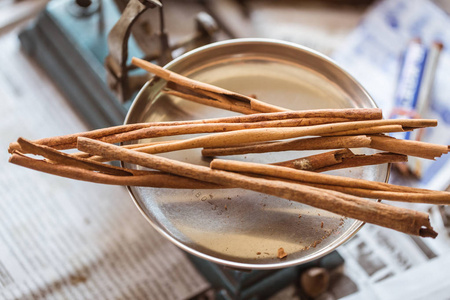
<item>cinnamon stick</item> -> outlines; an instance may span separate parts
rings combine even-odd
[[[159,126],[140,129],[128,132],[120,133],[99,138],[99,140],[110,143],[122,142],[157,137],[189,134],[206,133],[212,133],[233,131],[246,129],[250,129],[284,127],[301,127],[349,121],[347,119],[341,118],[292,118],[293,119],[263,121],[247,123],[218,123],[196,124],[179,125],[169,126]]]
[[[338,186],[354,188],[361,188],[371,190],[426,194],[430,194],[438,195],[450,202],[450,193],[410,187],[394,185],[386,183],[370,181],[366,180],[312,172],[271,165],[239,161],[235,161],[219,159],[214,159],[210,164],[210,168],[235,172],[243,172],[253,174],[283,178],[308,183],[333,185]]]
[[[348,149],[341,149],[339,150],[331,151],[292,160],[275,163],[271,164],[274,165],[286,167],[302,170],[313,171],[323,168],[333,166],[342,162],[342,157],[352,157],[354,156],[353,152]]]
[[[218,101],[221,102],[230,103],[239,102],[239,106],[241,106],[260,112],[268,112],[285,111],[286,109],[260,101],[256,99],[220,88],[206,83],[201,82],[185,77],[166,69],[160,67],[147,61],[134,57],[132,59],[132,64],[141,68],[162,78],[167,81],[176,83],[178,85],[193,91],[198,94],[202,94],[213,99],[212,102]]]
[[[375,108],[344,108],[340,109],[320,109],[306,110],[290,111],[267,113],[262,113],[250,115],[239,116],[213,119],[216,123],[231,122],[247,122],[253,122],[301,118],[342,118],[355,121],[362,120],[375,120],[382,119],[382,113],[381,109]]]
[[[406,130],[405,130],[403,126],[399,125],[385,125],[381,126],[375,126],[367,128],[359,128],[352,130],[343,131],[335,133],[329,133],[322,135],[325,136],[348,135],[362,135],[387,133],[396,132],[403,132],[412,130],[411,127],[407,127],[410,129]]]
[[[81,137],[77,140],[79,150],[95,155],[106,157],[112,160],[120,160],[169,173],[218,184],[222,184],[233,187],[239,187],[299,202],[366,222],[386,227],[406,233],[418,235],[424,237],[434,237],[438,234],[433,230],[429,222],[428,214],[397,207],[337,192],[310,187],[303,185],[274,180],[258,179],[240,174],[218,170],[213,170],[209,168],[172,160],[165,158],[138,152],[98,141]]]
[[[37,144],[46,145],[59,150],[76,148],[76,139],[81,136],[97,139],[115,135],[121,133],[133,131],[145,128],[160,126],[173,126],[195,124],[224,123],[243,123],[290,119],[307,118],[345,119],[357,121],[358,120],[367,120],[382,119],[382,114],[380,109],[319,109],[317,110],[295,111],[291,111],[271,113],[262,113],[250,115],[229,117],[198,120],[183,121],[143,123],[122,125],[67,135],[44,138],[32,141]],[[20,146],[16,143],[11,143],[9,149],[10,154],[14,150],[20,150]]]
[[[410,119],[399,119],[397,120],[377,120],[324,124],[312,126],[298,127],[266,128],[246,129],[217,133],[209,135],[192,138],[168,144],[156,145],[139,149],[140,152],[153,153],[160,153],[202,147],[216,147],[231,146],[246,143],[258,142],[282,139],[287,139],[311,135],[319,135],[361,128],[365,128],[382,125],[389,125],[396,124],[410,126],[414,124],[415,127],[424,126],[436,126],[436,120]]]
[[[56,164],[51,163],[41,160],[33,159],[24,155],[16,151],[10,157],[9,162],[21,166],[41,172],[71,179],[95,183],[112,185],[133,186],[149,187],[170,188],[195,189],[210,189],[223,188],[222,185],[213,184],[184,177],[160,172],[150,171],[141,171],[140,175],[126,176],[120,176],[96,172],[75,166]]]
[[[449,198],[444,195],[440,194],[422,194],[418,193],[398,192],[375,190],[371,190],[359,188],[355,188],[338,186],[326,184],[322,184],[304,183],[310,186],[337,191],[343,193],[350,194],[355,196],[376,199],[380,199],[412,203],[425,203],[439,205],[447,205],[450,203]]]
[[[405,192],[386,190],[380,190],[360,188],[343,186],[331,184],[305,182],[296,178],[288,178],[284,176],[264,175],[253,174],[245,172],[241,172],[237,170],[233,171],[260,179],[279,180],[293,183],[302,184],[327,190],[337,191],[342,193],[359,197],[388,200],[411,203],[423,203],[439,205],[448,205],[450,202],[449,194],[445,192],[439,192],[435,193],[434,191],[422,192]]]
[[[116,175],[128,176],[133,175],[133,171],[126,171],[125,169],[92,161],[82,158],[73,157],[70,155],[56,150],[50,147],[42,145],[37,144],[22,138],[19,138],[17,141],[21,148],[22,149],[31,154],[40,155],[54,162],[64,164],[70,166],[75,166],[83,169],[99,171],[107,174]]]
[[[378,164],[391,163],[405,162],[409,159],[406,155],[394,153],[386,152],[381,152],[383,153],[378,153],[370,155],[355,155],[351,157],[342,157],[340,162],[336,165],[324,166],[325,167],[315,169],[314,171],[319,172],[324,172],[338,169],[358,167]]]
[[[97,138],[113,134],[144,128],[150,125],[146,123],[140,123],[138,124],[132,124],[115,126],[84,132],[60,136],[48,137],[32,141],[37,144],[44,145],[57,149],[70,149],[76,147],[76,139],[80,136],[85,136],[91,138]],[[8,152],[11,153],[15,150],[21,150],[18,143],[13,142],[9,146]]]
[[[221,101],[217,101],[217,96],[213,98],[209,97],[208,96],[186,91],[183,92],[181,88],[176,85],[170,85],[170,82],[166,85],[174,90],[168,89],[162,90],[167,94],[188,100],[194,102],[205,105],[218,108],[240,113],[247,114],[255,114],[260,112],[249,107],[249,105],[238,105],[241,103],[238,101],[232,102],[226,99],[221,98]]]
[[[362,154],[356,155],[349,149],[341,149],[339,150],[331,151],[317,154],[292,160],[275,163],[271,164],[274,165],[309,171],[322,172],[340,169],[388,163],[405,162],[407,161],[407,156],[402,154],[398,154],[386,152],[369,155]]]
[[[449,152],[449,146],[445,145],[440,145],[417,141],[407,140],[402,140],[387,136],[370,136],[372,141],[370,147],[375,149],[413,156],[429,159],[433,159]]]
[[[305,138],[288,141],[268,142],[256,143],[248,145],[244,144],[241,146],[225,147],[205,148],[201,151],[203,156],[220,156],[235,155],[251,153],[278,152],[281,151],[304,150],[319,150],[345,148],[355,148],[370,147],[371,139],[364,135],[359,136],[343,136],[325,137]]]

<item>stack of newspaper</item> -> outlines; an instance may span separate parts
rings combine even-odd
[[[363,85],[388,118],[392,111],[403,54],[412,39],[419,38],[424,45],[439,41],[444,45],[436,72],[429,107],[423,112],[424,117],[438,119],[439,126],[425,133],[424,141],[450,145],[450,75],[448,71],[450,67],[450,20],[446,13],[429,1],[423,0],[390,0],[377,3],[366,15],[359,26],[333,55],[334,59]],[[421,205],[409,205],[408,207],[430,212],[432,224],[440,235],[435,239],[419,239],[374,226],[367,225],[351,240],[337,251],[345,258],[345,274],[351,281],[352,288],[345,299],[450,299],[450,282],[448,278],[450,267],[450,244],[449,209],[444,207]],[[426,161],[423,176],[418,180],[407,179],[394,172],[391,177],[392,182],[439,190],[446,190],[450,183],[450,156],[445,156],[435,161]]]

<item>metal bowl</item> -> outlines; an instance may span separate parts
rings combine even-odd
[[[239,269],[275,269],[301,264],[318,258],[332,251],[351,237],[360,229],[363,223],[295,202],[241,189],[208,190],[129,187],[130,194],[139,209],[148,221],[162,234],[182,249],[201,258],[220,264]],[[355,107],[366,108],[376,107],[374,102],[363,88],[347,73],[326,57],[309,49],[287,42],[263,39],[237,39],[212,44],[192,51],[174,60],[164,67],[180,74],[247,95],[254,94],[258,99],[294,110]],[[162,79],[149,81],[138,94],[129,111],[125,123],[185,120],[221,117],[235,115],[231,112],[205,106],[161,93],[165,83]],[[332,174],[385,182],[388,178],[388,164],[335,171]],[[274,153],[241,155],[225,158],[257,162],[271,163],[313,154],[306,151],[289,151]],[[168,153],[162,155],[178,160],[208,166],[209,160],[201,157],[201,148]],[[277,251],[281,246],[288,255],[285,259],[277,259]],[[353,149],[359,154],[363,150]]]

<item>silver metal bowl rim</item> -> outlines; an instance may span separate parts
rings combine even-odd
[[[215,257],[193,249],[177,240],[157,225],[145,212],[145,210],[137,200],[130,186],[126,187],[134,203],[140,212],[144,217],[157,231],[174,244],[188,253],[211,262],[236,269],[249,270],[264,270],[285,268],[294,266],[312,261],[330,253],[349,240],[362,228],[365,223],[361,221],[355,220],[355,223],[349,229],[349,234],[342,236],[333,243],[333,247],[328,247],[321,250],[308,257],[301,259],[301,262],[294,260],[285,262],[281,261],[269,264],[255,264],[236,262]],[[378,107],[373,99],[357,80],[330,58],[310,48],[290,42],[273,39],[261,38],[239,38],[212,43],[192,50],[174,59],[163,67],[170,70],[172,66],[194,54],[224,45],[248,43],[249,44],[276,44],[286,47],[291,47],[315,56],[319,57],[332,66],[338,69],[352,81],[354,85],[364,93],[374,108]],[[134,107],[137,101],[148,87],[152,81],[150,80],[142,87],[134,99],[124,120],[124,124],[127,124]],[[391,164],[389,164],[387,170],[385,182],[388,182],[391,168]]]

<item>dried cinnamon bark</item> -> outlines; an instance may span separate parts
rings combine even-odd
[[[286,167],[302,170],[311,171],[315,171],[322,168],[334,166],[341,163],[343,157],[351,157],[355,156],[351,150],[347,149],[341,149],[339,150],[331,151],[305,157],[287,161],[275,163],[271,164],[274,165]]]
[[[281,166],[302,170],[306,170],[308,171],[323,172],[333,170],[379,164],[401,162],[407,162],[407,156],[405,155],[386,152],[369,155],[362,154],[356,155],[349,149],[341,149],[333,151],[326,152],[292,160],[271,164]]]
[[[194,165],[165,158],[138,152],[102,142],[80,137],[78,141],[78,147],[81,151],[115,160],[120,160],[169,173],[232,187],[238,187],[264,193],[299,202],[370,223],[386,227],[406,233],[427,237],[433,237],[437,235],[429,224],[428,214],[388,205],[362,198],[356,197],[333,191],[325,190],[276,180],[258,179],[236,173],[211,169],[206,167]]]
[[[346,177],[331,175],[299,170],[277,166],[254,163],[218,159],[214,159],[209,166],[214,169],[253,174],[293,180],[307,184],[320,184],[345,188],[351,188],[398,193],[403,196],[406,193],[415,193],[421,196],[423,201],[417,201],[421,198],[416,198],[410,201],[405,198],[404,202],[420,202],[427,203],[450,204],[450,193],[446,192],[436,191],[400,186],[384,183]],[[392,200],[399,200],[397,198]]]
[[[427,194],[423,194],[407,192],[397,192],[377,190],[373,190],[358,188],[344,187],[340,186],[323,184],[305,183],[307,185],[320,188],[332,190],[356,196],[361,197],[376,199],[380,199],[404,202],[415,203],[424,203],[440,205],[448,205],[449,203],[448,195],[438,194],[433,195]]]
[[[405,162],[409,159],[406,155],[387,152],[378,153],[371,155],[356,155],[352,157],[342,157],[342,161],[337,165],[331,166],[327,166],[313,170],[317,172],[322,172],[339,169],[356,167],[372,165],[379,164],[390,163]]]
[[[293,111],[269,113],[262,113],[250,115],[220,118],[187,121],[159,122],[131,124],[116,126],[79,133],[53,137],[45,138],[33,141],[37,144],[45,145],[59,150],[75,148],[77,137],[82,136],[97,139],[109,140],[112,142],[120,142],[120,140],[114,140],[112,137],[118,134],[135,131],[144,128],[164,126],[173,126],[199,124],[222,123],[245,123],[292,119],[306,119],[317,118],[322,120],[327,119],[331,121],[351,120],[355,121],[360,120],[368,120],[381,119],[382,115],[380,109],[317,109],[319,110]],[[10,154],[14,150],[20,150],[20,146],[16,143],[11,143],[9,149]],[[305,120],[305,125],[309,125],[314,124],[309,120]]]
[[[19,137],[18,143],[22,149],[28,153],[42,156],[52,161],[60,164],[64,164],[68,166],[72,166],[88,170],[93,170],[108,174],[115,175],[128,176],[133,175],[133,170],[126,170],[122,168],[117,167],[100,163],[93,161],[87,159],[74,157],[70,155],[56,150],[47,146],[37,144]]]
[[[282,139],[287,139],[305,136],[318,135],[339,132],[361,128],[368,128],[373,126],[399,124],[409,126],[436,126],[436,120],[411,119],[405,120],[375,120],[338,123],[299,127],[278,127],[264,128],[246,129],[217,133],[209,135],[192,138],[168,144],[156,145],[139,149],[139,151],[149,153],[160,153],[202,147],[218,147],[238,145],[245,143],[259,142]]]
[[[249,144],[245,144],[232,147],[227,147],[205,148],[201,151],[203,156],[218,156],[235,155],[251,153],[278,152],[276,151],[308,150],[320,150],[346,148],[355,148],[370,147],[371,139],[364,135],[359,136],[342,136],[326,137],[304,138],[290,141],[268,142]]]
[[[371,148],[386,151],[408,155],[429,159],[433,159],[449,152],[449,146],[445,145],[440,145],[428,143],[417,141],[396,139],[392,137],[384,136],[370,136],[371,140]]]
[[[169,89],[162,90],[167,94],[188,100],[194,102],[205,105],[218,108],[240,113],[247,114],[255,114],[260,112],[250,108],[248,102],[243,105],[239,105],[243,102],[236,101],[232,102],[228,100],[223,98],[219,101],[206,95],[198,94],[183,88],[175,84],[171,84],[171,82],[166,83]]]
[[[303,127],[315,125],[344,122],[349,120],[342,118],[291,118],[293,119],[263,121],[247,123],[218,123],[196,124],[165,126],[159,126],[144,128],[128,132],[115,134],[100,138],[99,140],[111,143],[123,142],[148,138],[189,134],[206,133],[213,133],[233,131],[247,129],[267,128],[288,127]]]
[[[407,155],[386,152],[369,155],[362,154],[356,155],[348,149],[342,149],[313,155],[306,157],[283,162],[276,163],[272,164],[302,170],[306,170],[318,172],[322,172],[339,169],[356,167],[380,164],[388,163],[407,162]]]
[[[396,132],[403,132],[412,130],[411,127],[407,127],[408,129],[409,130],[405,130],[403,126],[399,125],[384,125],[382,126],[377,126],[366,128],[358,128],[353,130],[343,131],[342,132],[325,134],[322,136],[326,136],[347,135],[362,135],[387,133]]]
[[[213,99],[210,102],[220,102],[233,107],[232,111],[238,111],[239,107],[243,107],[257,112],[265,112],[286,111],[286,109],[260,101],[256,99],[230,91],[185,77],[166,69],[160,67],[147,61],[134,57],[132,59],[132,64],[139,67],[160,77],[167,81],[172,82],[196,94],[204,95],[207,98]]]
[[[223,186],[200,181],[161,172],[147,171],[142,171],[132,176],[124,176],[114,175],[96,172],[84,169],[77,166],[73,166],[50,163],[42,160],[33,159],[24,155],[19,152],[14,151],[8,162],[21,166],[41,172],[63,177],[77,180],[103,184],[129,186],[156,187],[167,188],[208,189],[223,188]]]

